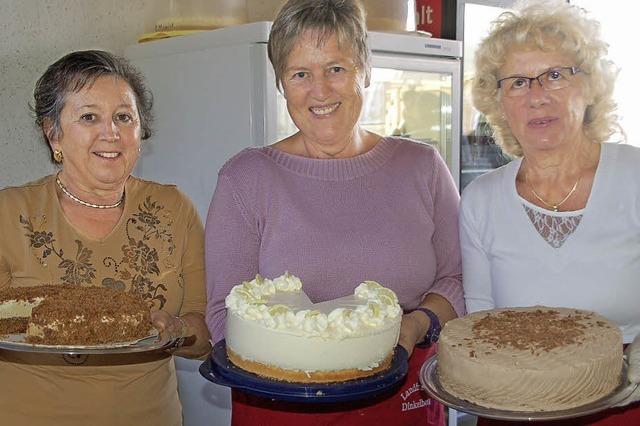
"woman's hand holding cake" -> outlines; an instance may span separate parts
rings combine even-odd
[[[627,379],[630,387],[634,387],[635,389],[631,395],[619,404],[616,406],[625,406],[640,401],[640,334],[635,337],[633,342],[629,345],[625,351],[625,354],[628,365]]]
[[[163,310],[159,310],[151,313],[151,322],[161,335],[177,340],[177,345],[170,349],[173,355],[190,358],[194,358],[200,357],[208,352],[210,348],[209,337],[209,333],[204,323],[204,315],[192,312],[179,316],[174,316]]]

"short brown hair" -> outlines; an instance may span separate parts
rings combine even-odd
[[[268,55],[274,69],[276,77],[276,85],[281,89],[282,76],[286,68],[289,55],[301,35],[307,31],[312,31],[318,33],[318,45],[335,33],[339,47],[350,49],[358,66],[364,69],[366,81],[370,79],[370,53],[367,36],[365,14],[362,4],[357,0],[289,0],[282,6],[273,23],[268,42]]]
[[[86,86],[92,84],[97,79],[104,76],[113,76],[121,79],[129,85],[134,93],[140,118],[141,132],[141,139],[147,139],[151,136],[152,112],[153,96],[147,88],[141,74],[125,59],[104,51],[96,50],[70,52],[50,65],[37,82],[34,91],[34,104],[32,108],[35,114],[35,123],[41,129],[46,144],[48,145],[48,136],[45,131],[45,125],[50,126],[53,133],[57,136],[61,135],[60,118],[68,93],[81,91]]]

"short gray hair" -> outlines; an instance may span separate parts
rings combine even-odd
[[[268,55],[274,69],[277,87],[282,88],[282,76],[286,68],[289,55],[302,34],[308,31],[312,31],[318,34],[318,45],[322,44],[325,40],[335,34],[337,38],[338,44],[341,48],[349,48],[353,54],[356,64],[364,70],[367,82],[370,77],[370,53],[368,42],[364,9],[359,0],[289,0],[282,6],[273,23],[268,42]]]
[[[151,92],[147,89],[142,75],[125,59],[104,51],[96,50],[72,52],[59,59],[48,67],[44,74],[37,81],[34,92],[34,104],[31,108],[35,114],[35,123],[41,129],[45,142],[48,146],[49,139],[46,130],[50,129],[54,136],[60,136],[62,132],[60,121],[61,113],[64,107],[67,95],[72,92],[76,93],[99,78],[105,76],[113,76],[121,79],[129,85],[134,93],[140,118],[141,132],[141,139],[148,139],[152,133],[151,125],[153,120],[152,113],[153,98]]]

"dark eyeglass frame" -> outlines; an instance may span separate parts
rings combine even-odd
[[[527,92],[531,89],[531,85],[534,80],[537,80],[541,87],[546,91],[551,90],[559,90],[557,89],[547,89],[544,85],[540,78],[545,75],[551,72],[555,71],[566,70],[570,70],[571,76],[574,76],[578,73],[582,71],[580,68],[573,66],[568,66],[564,67],[555,67],[543,72],[537,76],[533,77],[519,76],[514,76],[506,77],[497,81],[497,88],[502,88],[502,82],[506,80],[517,79],[523,79],[528,80]]]

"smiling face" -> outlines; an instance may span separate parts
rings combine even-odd
[[[365,73],[358,66],[349,50],[340,48],[335,35],[325,39],[319,46],[317,32],[306,32],[300,38],[289,55],[286,68],[282,77],[283,88],[288,110],[304,141],[321,148],[324,152],[341,152],[357,134],[357,125],[363,105],[363,93],[365,85]]]
[[[50,138],[51,147],[62,151],[64,157],[61,174],[64,182],[78,194],[113,190],[123,187],[138,159],[141,139],[140,121],[134,93],[125,81],[109,76],[104,76],[87,85],[78,92],[71,92],[67,94],[60,118],[61,131],[59,136]]]
[[[500,105],[511,131],[522,147],[525,155],[540,150],[551,150],[585,142],[586,138],[583,132],[584,115],[588,104],[582,89],[582,73],[572,76],[568,86],[560,89],[548,91],[542,88],[536,80],[532,81],[529,92],[520,97],[506,97],[501,92]],[[515,76],[533,77],[554,68],[580,65],[575,63],[572,58],[558,52],[546,52],[533,48],[527,49],[522,47],[513,49],[507,56],[507,60],[500,70],[499,79]]]

